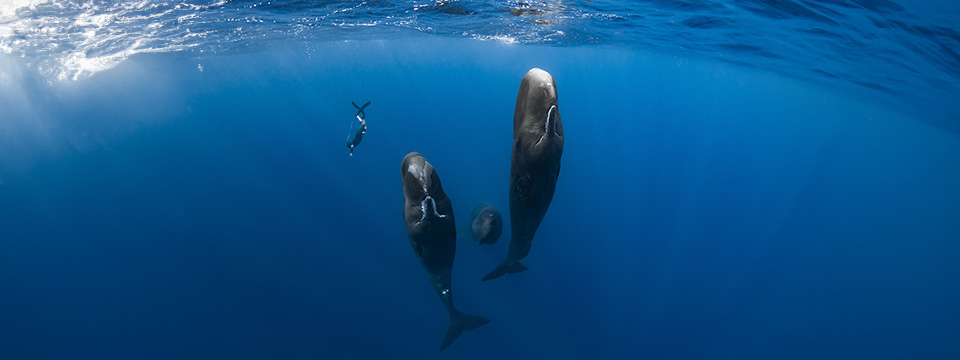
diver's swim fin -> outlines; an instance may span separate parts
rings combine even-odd
[[[360,116],[365,119],[365,115],[364,109],[372,103],[369,101],[364,104],[365,105],[359,106],[354,102],[351,102],[354,107],[358,109],[357,113],[355,114],[358,115],[363,114],[364,116]]]
[[[368,106],[369,106],[371,102],[369,101],[364,104],[365,105],[359,106],[354,102],[350,102],[354,107],[358,109],[355,115],[363,119],[365,118],[365,114],[364,109]]]

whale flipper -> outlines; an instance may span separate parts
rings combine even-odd
[[[451,315],[449,324],[444,336],[439,350],[442,351],[448,346],[465,331],[471,330],[477,328],[490,322],[490,320],[480,316],[473,315],[457,312]]]
[[[529,268],[522,264],[518,261],[505,261],[483,278],[482,281],[492,280],[502,276],[507,273],[514,274],[524,271]]]

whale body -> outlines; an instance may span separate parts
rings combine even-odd
[[[557,87],[553,77],[546,71],[536,68],[527,72],[521,81],[514,113],[514,142],[512,152],[509,193],[511,230],[511,236],[507,259],[482,279],[485,281],[497,278],[507,273],[517,273],[528,269],[518,261],[529,255],[534,236],[553,198],[560,169],[560,161],[563,150],[564,136],[558,105]]]
[[[411,152],[404,157],[401,167],[401,179],[404,199],[403,216],[411,246],[417,258],[427,273],[432,285],[450,314],[450,321],[440,347],[441,351],[451,344],[464,331],[474,329],[489,322],[487,318],[461,313],[455,309],[451,285],[451,274],[456,248],[456,233],[453,209],[450,200],[444,192],[438,175],[431,164],[417,152]]]

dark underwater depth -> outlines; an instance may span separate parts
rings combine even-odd
[[[870,87],[834,86],[849,79],[820,81],[790,74],[811,72],[803,63],[742,54],[730,61],[705,53],[609,41],[498,41],[458,35],[444,17],[486,15],[484,2],[442,2],[420,21],[435,27],[388,25],[389,31],[361,36],[314,33],[309,38],[282,31],[254,46],[133,52],[114,63],[59,80],[48,53],[17,44],[32,38],[7,25],[49,9],[33,4],[33,13],[0,11],[0,177],[0,359],[951,359],[960,357],[960,124],[952,95],[931,91],[937,86],[904,80],[914,92],[909,98]],[[480,282],[506,256],[510,233],[508,193],[514,109],[521,77],[534,66],[550,72],[556,81],[565,142],[556,193],[523,263],[530,270]],[[479,245],[465,233],[458,238],[452,288],[458,310],[490,319],[490,324],[465,332],[443,352],[437,352],[449,317],[411,248],[403,220],[400,162],[408,152],[418,151],[435,167],[462,228],[476,206],[487,201],[503,214],[503,236],[493,245]],[[352,157],[345,143],[358,106],[366,102],[367,131]],[[806,5],[828,3],[895,13],[890,1],[795,2]],[[675,7],[682,2],[643,2],[678,16],[701,10]],[[794,2],[734,1],[740,10],[767,6]],[[615,34],[617,29],[586,22],[584,33]],[[956,72],[936,80],[946,89],[958,89]],[[935,19],[942,34],[956,34],[959,25]],[[304,10],[288,9],[273,16],[297,20]],[[229,45],[227,34],[213,31],[211,41]],[[367,15],[396,20],[409,12]],[[601,7],[630,2],[595,2]],[[841,61],[823,67],[849,68]]]

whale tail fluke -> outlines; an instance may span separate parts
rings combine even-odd
[[[442,351],[447,347],[458,337],[465,331],[471,330],[477,328],[490,322],[490,320],[480,316],[472,315],[457,312],[451,316],[449,325],[445,333],[439,350]]]
[[[502,276],[507,273],[513,274],[518,273],[529,269],[518,261],[512,261],[506,260],[482,279],[484,281],[495,279]]]
[[[524,265],[517,261],[513,263],[509,268],[508,266],[507,272],[511,274],[515,274],[524,271],[528,269],[528,267]]]

